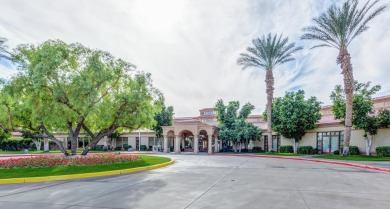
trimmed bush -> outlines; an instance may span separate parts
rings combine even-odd
[[[285,146],[280,146],[279,152],[282,153],[293,153],[294,151],[293,150],[293,146],[289,145]]]
[[[390,157],[390,146],[380,146],[376,148],[376,150],[377,156],[381,156]]]
[[[256,153],[263,152],[262,148],[260,147],[253,147],[252,150],[253,153]]]
[[[360,154],[359,150],[357,146],[351,146],[350,145],[349,150],[350,155],[360,155]]]
[[[36,147],[32,140],[33,139],[7,139],[0,142],[0,149],[4,151],[22,151],[23,149],[36,150]]]
[[[312,146],[301,146],[299,147],[298,148],[297,153],[302,154],[312,154],[313,148]]]
[[[147,146],[145,145],[141,145],[140,147],[140,151],[147,151]]]
[[[338,150],[336,150],[332,152],[334,153],[332,154],[336,155],[340,155],[340,151]]]
[[[315,148],[312,150],[312,154],[319,154],[320,150],[317,148]]]

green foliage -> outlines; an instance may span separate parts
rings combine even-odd
[[[390,146],[379,146],[376,148],[376,152],[377,156],[381,156],[390,157]]]
[[[152,128],[155,132],[157,138],[158,138],[162,137],[163,133],[162,125],[163,126],[170,126],[172,125],[173,115],[174,110],[172,106],[170,106],[166,107],[164,103],[164,99],[162,96],[160,100],[159,99],[159,104],[161,107],[161,109],[154,115],[154,119],[156,122]]]
[[[378,92],[381,88],[381,85],[376,85],[370,88],[370,82],[366,83],[358,83],[357,81],[354,83],[355,87],[355,92],[353,96],[353,104],[352,123],[356,129],[363,129],[365,133],[365,137],[367,134],[372,135],[376,135],[378,128],[382,127],[386,127],[386,119],[390,120],[386,116],[389,112],[381,110],[378,118],[374,113],[374,108],[372,100],[372,96]],[[333,103],[332,110],[335,116],[335,119],[340,119],[344,120],[346,108],[345,103],[346,103],[344,91],[340,85],[337,85],[332,93],[330,97]]]
[[[149,128],[154,124],[153,118],[158,109],[155,101],[160,97],[161,93],[153,87],[150,75],[135,70],[135,66],[128,62],[115,58],[107,52],[90,49],[79,44],[67,44],[58,40],[50,40],[38,45],[21,45],[16,48],[11,59],[18,65],[20,73],[14,77],[1,89],[0,122],[5,128],[12,129],[16,128],[35,132],[42,130],[46,136],[60,144],[53,135],[52,131],[68,131],[73,145],[82,129],[93,138],[92,147],[102,138],[111,134],[117,130],[127,129],[129,131],[142,127]],[[6,114],[8,109],[12,114]],[[12,115],[12,124],[10,119]]]
[[[358,0],[346,0],[341,7],[333,5],[324,13],[323,13],[318,17],[313,19],[315,23],[315,25],[303,29],[305,33],[301,38],[303,39],[320,41],[321,43],[313,47],[333,47],[338,49],[347,48],[347,47],[355,37],[359,35],[368,29],[367,23],[384,11],[387,6],[383,5],[375,9],[374,6],[380,1],[375,1],[371,3],[368,1],[360,10],[358,7]],[[373,9],[374,9],[371,13],[367,13]]]
[[[280,146],[279,151],[281,153],[294,153],[293,146],[289,145],[284,145],[286,146]]]
[[[246,103],[238,112],[240,105],[238,101],[232,101],[226,106],[224,105],[223,100],[218,100],[215,106],[217,114],[217,118],[219,125],[219,138],[222,140],[228,140],[234,143],[240,142],[241,143],[248,142],[251,140],[255,141],[260,140],[261,136],[261,129],[251,123],[245,121],[255,107],[251,103]]]
[[[288,38],[283,38],[282,35],[278,36],[277,34],[272,35],[270,32],[267,36],[262,35],[262,38],[252,39],[253,47],[247,47],[248,54],[244,53],[241,53],[237,61],[238,64],[243,66],[242,68],[243,70],[249,67],[259,67],[265,70],[272,70],[279,65],[294,60],[292,56],[293,53],[302,49],[302,47],[295,47],[295,43],[288,43]]]
[[[36,150],[35,144],[33,143],[32,139],[7,139],[0,142],[0,149],[4,151],[22,151],[23,149]]]
[[[148,150],[146,145],[140,145],[140,151],[147,151]]]
[[[313,147],[311,146],[301,146],[297,149],[297,153],[300,154],[313,154]]]
[[[352,155],[360,155],[360,154],[359,150],[357,146],[350,146],[349,149],[349,154]]]
[[[379,126],[385,128],[390,127],[390,110],[386,109],[381,109],[379,112],[378,117],[377,115]]]
[[[261,147],[253,147],[252,150],[253,153],[257,153],[264,152]]]
[[[285,96],[280,98],[275,98],[273,102],[272,112],[272,129],[280,134],[284,137],[289,139],[293,139],[298,142],[305,134],[307,130],[311,130],[316,127],[316,123],[321,119],[320,108],[320,104],[316,97],[312,97],[306,100],[305,101],[304,90],[300,90],[297,92],[286,92]],[[263,114],[265,119],[267,114],[267,113],[266,110]]]

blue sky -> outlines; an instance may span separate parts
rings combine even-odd
[[[317,16],[333,3],[343,1],[291,0],[265,0],[261,1],[243,0],[215,0],[211,1],[201,0],[142,0],[136,1],[118,0],[114,1],[90,0],[37,0],[33,1],[23,0],[2,0],[0,20],[0,37],[5,37],[9,40],[7,44],[10,48],[26,43],[38,44],[50,39],[60,39],[69,43],[79,42],[92,48],[97,48],[111,52],[114,56],[128,60],[134,64],[141,70],[152,73],[155,86],[163,91],[168,105],[174,105],[176,116],[195,116],[199,114],[198,110],[205,107],[212,107],[219,98],[225,101],[237,100],[243,103],[250,102],[257,107],[254,113],[261,114],[266,104],[265,83],[265,72],[258,69],[250,69],[243,71],[236,63],[239,53],[244,52],[254,38],[261,36],[270,32],[284,35],[304,49],[294,55],[296,60],[275,69],[275,97],[283,96],[285,91],[305,90],[307,96],[316,96],[325,104],[330,104],[329,95],[336,84],[342,84],[341,70],[336,63],[337,50],[329,48],[309,49],[315,43],[299,40],[302,28],[311,24],[311,19]],[[390,18],[390,9],[372,21],[369,30],[352,42],[350,49],[355,78],[359,81],[382,85],[382,89],[378,95],[390,94],[389,70],[390,62],[390,29],[388,25]],[[9,78],[16,72],[9,63],[0,62],[0,77]],[[382,0],[381,3],[390,5],[390,0]]]

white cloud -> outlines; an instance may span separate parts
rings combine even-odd
[[[335,84],[342,84],[342,78],[339,67],[336,63],[337,49],[324,49],[307,50],[313,43],[300,41],[301,28],[312,24],[311,19],[318,15],[330,5],[332,1],[294,0],[262,1],[248,0],[244,1],[226,0],[207,1],[203,0],[177,0],[153,1],[149,0],[129,1],[122,0],[112,1],[80,1],[76,0],[58,1],[43,0],[37,1],[3,0],[0,21],[0,35],[8,38],[11,47],[24,43],[40,43],[48,39],[59,39],[69,42],[79,42],[90,47],[102,49],[110,52],[114,55],[128,60],[137,65],[139,69],[151,72],[155,85],[165,93],[167,105],[173,105],[177,116],[192,116],[198,114],[198,109],[213,106],[220,97],[225,101],[238,100],[242,103],[251,102],[256,106],[256,113],[261,113],[266,103],[265,85],[264,81],[265,73],[256,69],[242,71],[236,63],[239,53],[244,52],[246,47],[250,45],[252,39],[270,32],[282,33],[306,49],[296,54],[297,60],[282,66],[275,70],[275,96],[282,96],[286,90],[304,89],[309,97],[314,95],[329,105],[329,95]],[[390,65],[388,58],[390,46],[390,30],[386,24],[390,18],[390,12],[387,11],[369,24],[371,28],[352,43],[350,49],[356,79],[382,85],[382,93],[389,93],[390,85],[386,76]],[[0,66],[1,77],[7,77],[10,73]],[[381,2],[389,4],[390,0]]]

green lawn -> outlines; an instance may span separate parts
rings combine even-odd
[[[44,168],[29,168],[7,169],[0,169],[0,179],[32,177],[52,176],[61,175],[78,174],[85,173],[89,173],[107,171],[126,169],[154,165],[163,163],[171,161],[170,159],[165,157],[151,156],[139,155],[141,159],[134,161],[126,163],[120,163],[100,165],[76,166],[60,166]]]
[[[50,150],[49,152],[39,151],[29,151],[28,154],[50,154],[61,153],[61,151],[59,150]],[[24,154],[24,151],[4,151],[0,150],[0,154]],[[91,153],[101,153],[114,152],[118,152],[118,151],[111,151],[113,150],[105,151],[92,150],[88,152]],[[77,150],[77,153],[79,154],[83,151],[81,150]],[[68,150],[68,153],[71,153],[71,150]]]
[[[390,161],[390,157],[371,156],[359,155],[342,156],[338,155],[337,155],[322,155],[318,156],[311,156],[314,158],[326,159],[339,160],[343,160],[360,161]]]

